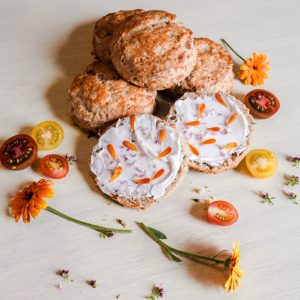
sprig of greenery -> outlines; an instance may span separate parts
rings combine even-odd
[[[292,176],[288,176],[288,182],[287,180],[286,185],[290,186],[294,186],[299,184],[299,177],[294,175],[290,175]]]
[[[168,255],[171,260],[176,262],[180,262],[183,260],[177,256],[183,257],[197,262],[198,262],[202,263],[206,261],[217,264],[220,264],[227,268],[229,267],[231,256],[224,260],[222,260],[215,258],[219,255],[211,257],[209,256],[204,256],[188,252],[179,250],[168,245],[164,242],[162,241],[167,239],[166,235],[160,231],[154,228],[146,226],[145,224],[141,223],[137,223],[143,231],[163,249]]]
[[[291,203],[298,204],[297,199],[296,201],[297,196],[298,195],[293,192],[285,192],[285,194],[289,199],[290,200],[293,202]]]
[[[263,199],[262,202],[263,203],[269,203],[267,204],[272,205],[274,204],[272,200],[276,198],[275,197],[271,197],[268,193],[264,192],[260,192],[260,194],[259,194],[262,199]]]
[[[152,289],[151,295],[150,295],[146,297],[145,298],[145,299],[154,300],[161,298],[163,298],[165,291],[162,287],[156,286],[155,285]]]

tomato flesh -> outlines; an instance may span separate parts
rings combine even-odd
[[[226,201],[220,200],[218,200],[211,203],[210,204],[208,208],[208,221],[213,224],[221,226],[228,226],[234,224],[238,219],[238,213],[235,207],[230,203]]]
[[[276,156],[272,151],[265,149],[256,149],[251,151],[247,154],[245,162],[248,170],[252,176],[262,179],[270,177],[274,175],[277,169],[278,163]]]
[[[245,98],[245,103],[246,105],[249,109],[252,115],[258,118],[265,119],[270,117],[276,113],[279,109],[280,107],[280,103],[277,97],[272,93],[268,91],[260,89],[255,89],[247,94]]]
[[[22,170],[32,165],[36,159],[38,150],[36,142],[32,138],[31,136],[24,134],[20,134],[12,137],[5,141],[1,147],[0,153],[1,161],[2,165],[6,168],[12,170]]]
[[[50,154],[42,158],[40,164],[40,168],[43,173],[44,174],[52,178],[58,179],[62,178],[66,176],[69,170],[69,165],[66,159],[62,156],[54,154]]]
[[[33,129],[31,134],[37,144],[39,149],[44,150],[51,150],[57,148],[61,143],[64,137],[64,132],[61,126],[57,123],[53,121],[45,121],[36,125]]]

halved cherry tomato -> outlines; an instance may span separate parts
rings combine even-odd
[[[234,224],[238,219],[238,213],[235,207],[230,203],[225,201],[219,200],[218,200],[211,203],[210,204],[208,208],[208,221],[213,224],[223,226],[228,226]]]
[[[37,144],[39,149],[44,150],[51,150],[57,148],[61,143],[64,137],[64,132],[61,126],[57,123],[53,121],[45,121],[36,125],[33,129],[31,135],[33,137]]]
[[[1,162],[5,168],[13,170],[21,170],[26,168],[32,165],[36,159],[38,150],[36,142],[32,138],[31,136],[24,134],[20,134],[12,137],[5,141],[2,145],[0,150],[0,154]]]
[[[279,109],[280,107],[280,103],[278,99],[275,95],[268,91],[260,89],[255,89],[248,93],[245,98],[245,103],[246,105],[249,109],[252,115],[258,118],[265,119],[270,117],[276,113]]]
[[[54,154],[50,154],[42,158],[40,164],[40,168],[43,173],[47,176],[51,177],[52,178],[58,179],[62,178],[66,176],[69,170],[69,165],[66,159],[62,156]]]
[[[256,149],[251,151],[247,154],[246,159],[247,160],[245,160],[247,168],[249,171],[254,177],[262,179],[270,177],[276,172],[278,163],[277,160],[276,156],[272,151],[265,149]]]

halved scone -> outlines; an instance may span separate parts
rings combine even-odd
[[[194,170],[207,173],[218,173],[236,167],[246,154],[250,142],[253,129],[253,119],[249,112],[248,108],[241,102],[230,95],[222,93],[213,94],[213,95],[200,96],[194,93],[186,93],[183,97],[177,100],[172,107],[167,117],[167,121],[172,122],[180,133],[187,144],[191,155],[189,165]]]
[[[102,192],[108,195],[114,200],[127,207],[138,209],[145,209],[164,197],[176,187],[188,168],[188,155],[185,151],[181,141],[180,136],[176,129],[157,117],[151,115],[141,114],[119,119],[116,124],[108,128],[100,137],[98,143],[94,148],[91,157],[91,171],[95,176],[97,184]]]

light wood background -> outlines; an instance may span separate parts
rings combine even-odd
[[[105,225],[118,226],[115,218],[122,218],[134,232],[130,235],[118,235],[110,239],[103,240],[93,231],[65,221],[45,211],[38,218],[29,224],[15,223],[7,211],[9,199],[18,189],[28,182],[39,179],[42,175],[31,168],[17,173],[0,168],[0,188],[1,192],[0,213],[0,300],[15,299],[114,299],[120,293],[120,299],[137,300],[149,295],[153,284],[160,283],[166,290],[165,299],[179,300],[222,299],[300,299],[300,261],[299,257],[300,237],[300,205],[293,205],[282,193],[286,174],[299,174],[300,170],[292,167],[286,159],[286,155],[300,155],[299,129],[300,43],[300,3],[296,0],[237,1],[197,0],[172,1],[78,0],[67,1],[1,0],[0,5],[0,111],[1,141],[17,133],[28,133],[37,122],[50,119],[59,122],[65,130],[65,138],[61,146],[52,152],[60,154],[70,153],[79,157],[79,162],[71,166],[68,176],[64,179],[55,181],[56,197],[48,202],[54,207],[79,219]],[[271,64],[270,78],[262,87],[275,93],[281,101],[281,109],[272,119],[257,121],[252,148],[270,148],[277,154],[279,159],[279,170],[272,179],[256,180],[240,170],[234,170],[218,175],[207,175],[190,172],[180,187],[167,199],[145,212],[138,212],[121,207],[100,196],[87,167],[91,148],[96,142],[95,138],[88,139],[86,134],[72,125],[67,109],[67,91],[74,75],[80,72],[93,59],[90,54],[93,25],[96,19],[109,12],[132,8],[164,9],[175,13],[198,37],[225,38],[244,56],[249,56],[254,51],[268,53]],[[245,273],[241,286],[235,295],[226,294],[222,286],[226,279],[225,273],[217,269],[189,262],[173,263],[164,256],[159,248],[136,226],[135,221],[142,221],[165,232],[171,245],[182,248],[212,255],[223,249],[231,249],[232,240],[239,240],[241,244],[241,266]],[[192,194],[191,189],[206,186],[210,189],[206,196],[215,195],[234,204],[239,212],[239,221],[229,228],[214,226],[203,220],[201,206],[190,199],[198,195]],[[233,93],[240,99],[253,88],[235,80]],[[62,282],[63,290],[56,288],[62,279],[55,273],[60,268],[69,269],[73,282]],[[261,190],[266,191],[276,197],[274,205],[262,204],[256,193]],[[85,283],[92,278],[98,281],[99,285],[95,290]],[[300,195],[300,187],[293,190]],[[50,153],[40,151],[40,156]]]

